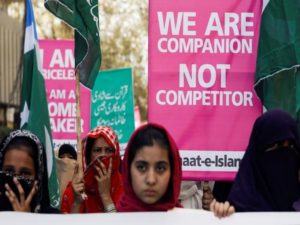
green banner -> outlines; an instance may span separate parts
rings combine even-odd
[[[128,142],[130,136],[134,130],[134,108],[133,91],[132,70],[129,68],[125,68],[123,69],[119,69],[103,71],[99,72],[92,91],[91,104],[91,128],[102,125],[111,126],[116,132],[118,136],[120,144],[123,144]]]

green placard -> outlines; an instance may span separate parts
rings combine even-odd
[[[134,130],[134,108],[133,91],[132,70],[129,68],[120,69],[108,70],[99,72],[92,91],[91,104],[91,126],[92,130],[94,127],[103,125],[110,126],[115,130],[118,136],[119,140],[121,144],[128,142],[130,136]]]

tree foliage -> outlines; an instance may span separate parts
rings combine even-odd
[[[100,5],[100,30],[102,53],[103,58],[102,65],[102,69],[125,67],[132,67],[134,76],[135,104],[139,106],[143,119],[146,120],[147,98],[147,89],[146,85],[147,67],[148,25],[148,2],[145,0],[117,0],[113,1],[103,1]]]
[[[133,68],[135,104],[139,106],[143,120],[147,119],[146,111],[147,107],[147,70],[148,22],[148,0],[115,0],[113,1],[99,1],[100,32],[102,56],[102,62],[101,69],[109,69],[127,67]],[[43,5],[44,1],[40,0],[33,0],[35,14],[39,37],[46,39],[69,39],[73,38],[74,34],[73,30],[46,10]],[[0,9],[7,10],[9,15],[18,19],[21,21],[24,15],[24,0],[6,0],[0,2]]]

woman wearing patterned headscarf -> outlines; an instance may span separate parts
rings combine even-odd
[[[111,127],[104,126],[99,126],[92,130],[88,133],[87,137],[83,140],[82,163],[84,174],[82,179],[78,172],[78,165],[75,170],[72,182],[69,183],[63,195],[61,209],[65,213],[84,213],[107,212],[115,212],[115,206],[119,200],[123,191],[121,177],[119,170],[121,160],[120,155],[120,149],[117,136]]]
[[[47,177],[47,168],[44,148],[37,136],[30,132],[25,130],[14,130],[6,137],[5,137],[1,143],[0,150],[0,170],[1,168],[0,177],[0,211],[20,211],[29,212],[52,213],[56,213],[60,211],[50,207]]]

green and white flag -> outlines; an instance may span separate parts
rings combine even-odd
[[[50,125],[49,114],[44,80],[42,73],[39,52],[38,42],[35,23],[32,4],[31,0],[26,0],[26,21],[23,64],[23,75],[21,93],[21,128],[29,130],[36,134],[44,145],[46,150],[48,181],[50,202],[52,207],[59,207],[60,201],[60,197],[58,185],[58,180],[56,174],[56,169],[55,158],[53,152],[53,146]]]
[[[92,89],[95,80],[97,76],[100,69],[101,59],[99,27],[98,4],[98,0],[45,0],[45,7],[52,13],[56,16],[61,19],[70,26],[75,29],[75,66],[79,73],[81,83],[90,89]]]
[[[300,124],[300,0],[273,0],[269,1],[264,1],[264,9],[262,15],[257,63],[255,82],[255,89],[265,108],[267,110],[274,108],[282,108],[291,114]]]

